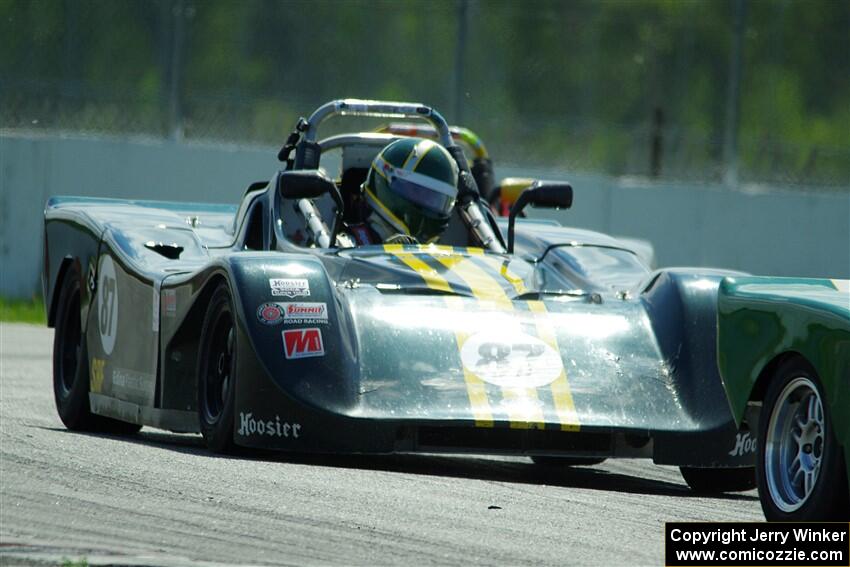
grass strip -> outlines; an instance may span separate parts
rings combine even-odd
[[[37,297],[27,300],[11,299],[0,297],[0,321],[9,322],[19,322],[37,324],[46,324],[46,319],[43,300]]]

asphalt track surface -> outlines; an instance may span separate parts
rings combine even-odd
[[[32,325],[0,324],[0,564],[59,564],[84,558],[90,565],[263,565],[267,564],[512,565],[663,565],[663,526],[665,521],[746,521],[763,519],[755,492],[718,497],[693,497],[675,468],[656,466],[645,460],[619,460],[563,471],[544,470],[523,458],[500,459],[415,455],[379,457],[314,457],[275,454],[226,459],[206,452],[198,435],[178,435],[148,428],[132,438],[76,433],[65,430],[54,409],[51,372],[52,330]]]

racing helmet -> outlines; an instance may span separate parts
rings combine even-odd
[[[424,243],[436,240],[448,225],[457,195],[458,166],[445,148],[434,141],[421,138],[405,138],[390,143],[374,158],[363,186],[365,200],[379,220],[398,233],[411,236]],[[369,222],[379,234],[375,222]]]

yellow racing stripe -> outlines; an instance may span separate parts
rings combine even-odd
[[[477,427],[493,427],[494,422],[485,384],[481,379],[462,365],[468,398],[475,423]],[[412,253],[404,251],[404,246],[400,244],[387,244],[383,246],[386,252],[394,255],[423,278],[429,288],[450,293],[452,290],[447,280],[432,267]],[[456,296],[449,296],[444,299],[451,311],[459,311],[463,309],[463,300]],[[470,334],[456,328],[455,336],[459,353]],[[439,248],[444,252],[451,252],[451,248],[433,246],[428,248]]]
[[[384,252],[391,253],[422,277],[427,286],[432,289],[449,293],[453,292],[447,280],[434,269],[412,253],[404,252],[403,245],[399,244],[384,244]]]
[[[489,255],[482,255],[481,259],[493,269],[497,271],[501,276],[505,280],[511,284],[519,295],[525,294],[528,290],[525,285],[522,279],[509,270],[508,266],[509,262],[506,260]]]
[[[571,393],[566,373],[566,369],[562,368],[561,374],[551,385],[551,389],[555,403],[556,410],[561,426],[561,431],[580,431],[580,424]],[[557,352],[560,352],[552,325],[544,317],[538,316],[546,313],[545,304],[541,301],[527,301],[528,308],[535,314],[535,322],[539,337]]]
[[[513,311],[514,306],[501,284],[499,277],[491,274],[469,257],[456,253],[452,247],[439,245],[420,246],[417,251],[426,253],[464,282],[480,302],[491,305],[502,311]],[[545,417],[535,388],[513,388],[505,387],[501,390],[511,429],[545,428]],[[392,254],[419,275],[429,288],[450,293],[452,289],[446,278],[417,255],[415,250],[400,244],[383,245],[385,252]],[[476,426],[481,427],[494,427],[493,413],[488,396],[486,383],[471,370],[462,365],[468,397]],[[512,284],[519,293],[524,287],[521,280],[508,272],[506,264],[502,266],[496,258],[484,262],[497,273],[502,269],[501,276]],[[447,296],[445,301],[450,310],[455,312],[464,310],[464,300],[456,296]],[[461,352],[470,335],[467,331],[455,328],[455,335],[458,351]],[[466,253],[481,258],[487,258],[481,248],[468,248]],[[513,277],[514,281],[504,275]]]
[[[475,374],[467,369],[465,365],[461,364],[471,409],[477,427],[494,427],[493,416],[486,390],[486,386],[483,380]],[[456,296],[449,296],[444,299],[449,309],[456,312],[463,310],[463,300]],[[468,332],[456,329],[455,334],[459,353],[469,336]]]
[[[512,302],[498,281],[468,257],[456,255],[454,256],[434,256],[438,261],[449,269],[467,284],[475,297],[483,302],[492,302],[498,309],[506,311],[513,311],[514,307]],[[536,428],[541,429],[545,428],[545,420],[536,389],[532,388],[517,388],[503,387],[502,392],[505,406],[507,410],[511,428],[520,429]],[[463,343],[459,342],[459,348],[463,348]]]
[[[496,303],[499,307],[505,310],[513,310],[513,304],[498,281],[489,275],[484,269],[480,267],[469,258],[461,255],[434,255],[435,259],[464,281],[477,299]]]

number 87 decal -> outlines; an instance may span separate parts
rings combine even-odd
[[[97,308],[100,338],[104,353],[108,355],[113,351],[118,324],[118,290],[116,273],[113,261],[107,253],[101,257],[98,273],[98,304]]]

